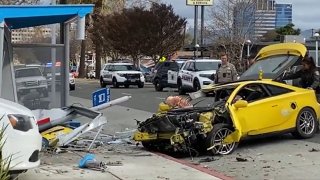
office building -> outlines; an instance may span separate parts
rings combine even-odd
[[[278,28],[286,26],[288,24],[292,23],[292,4],[277,4],[275,5],[276,13],[276,17],[275,28]]]

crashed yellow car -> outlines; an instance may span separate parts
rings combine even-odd
[[[138,131],[134,135],[134,140],[139,141],[147,148],[162,150],[181,151],[185,152],[204,149],[214,154],[228,154],[234,151],[240,141],[246,138],[284,133],[291,133],[298,138],[308,138],[313,137],[317,130],[319,125],[318,118],[320,115],[320,108],[313,90],[305,89],[294,86],[295,82],[286,82],[281,80],[285,73],[289,73],[298,69],[302,58],[305,56],[307,51],[304,45],[296,43],[284,43],[265,47],[259,53],[256,59],[256,63],[243,74],[238,82],[214,85],[210,85],[195,93],[190,94],[193,104],[184,108],[174,108],[162,103],[158,112],[144,122],[139,123]],[[202,100],[210,101],[200,106],[199,105]],[[259,79],[261,76],[266,79]]]

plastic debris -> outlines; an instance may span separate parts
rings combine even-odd
[[[106,163],[97,161],[94,154],[87,154],[80,160],[79,165],[79,167],[82,168],[86,168],[94,170],[102,171],[104,172],[106,168]]]
[[[236,157],[236,160],[239,162],[244,162],[248,161],[246,158]]]

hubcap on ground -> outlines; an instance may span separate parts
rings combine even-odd
[[[216,152],[216,153],[224,155],[229,154],[234,148],[236,143],[234,142],[230,144],[227,144],[223,143],[223,141],[228,135],[232,133],[232,131],[227,128],[220,128],[216,133],[214,138],[213,139],[213,148]]]
[[[307,135],[311,134],[314,130],[315,126],[315,121],[313,116],[311,112],[306,111],[306,112],[301,113],[299,117],[299,127],[302,132]]]

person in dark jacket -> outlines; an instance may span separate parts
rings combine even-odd
[[[315,63],[312,57],[305,57],[302,61],[302,69],[292,74],[289,74],[284,77],[283,80],[294,79],[301,78],[300,83],[301,87],[303,88],[307,88],[314,89],[316,92],[316,94],[320,94],[320,76],[319,72],[316,67]]]

